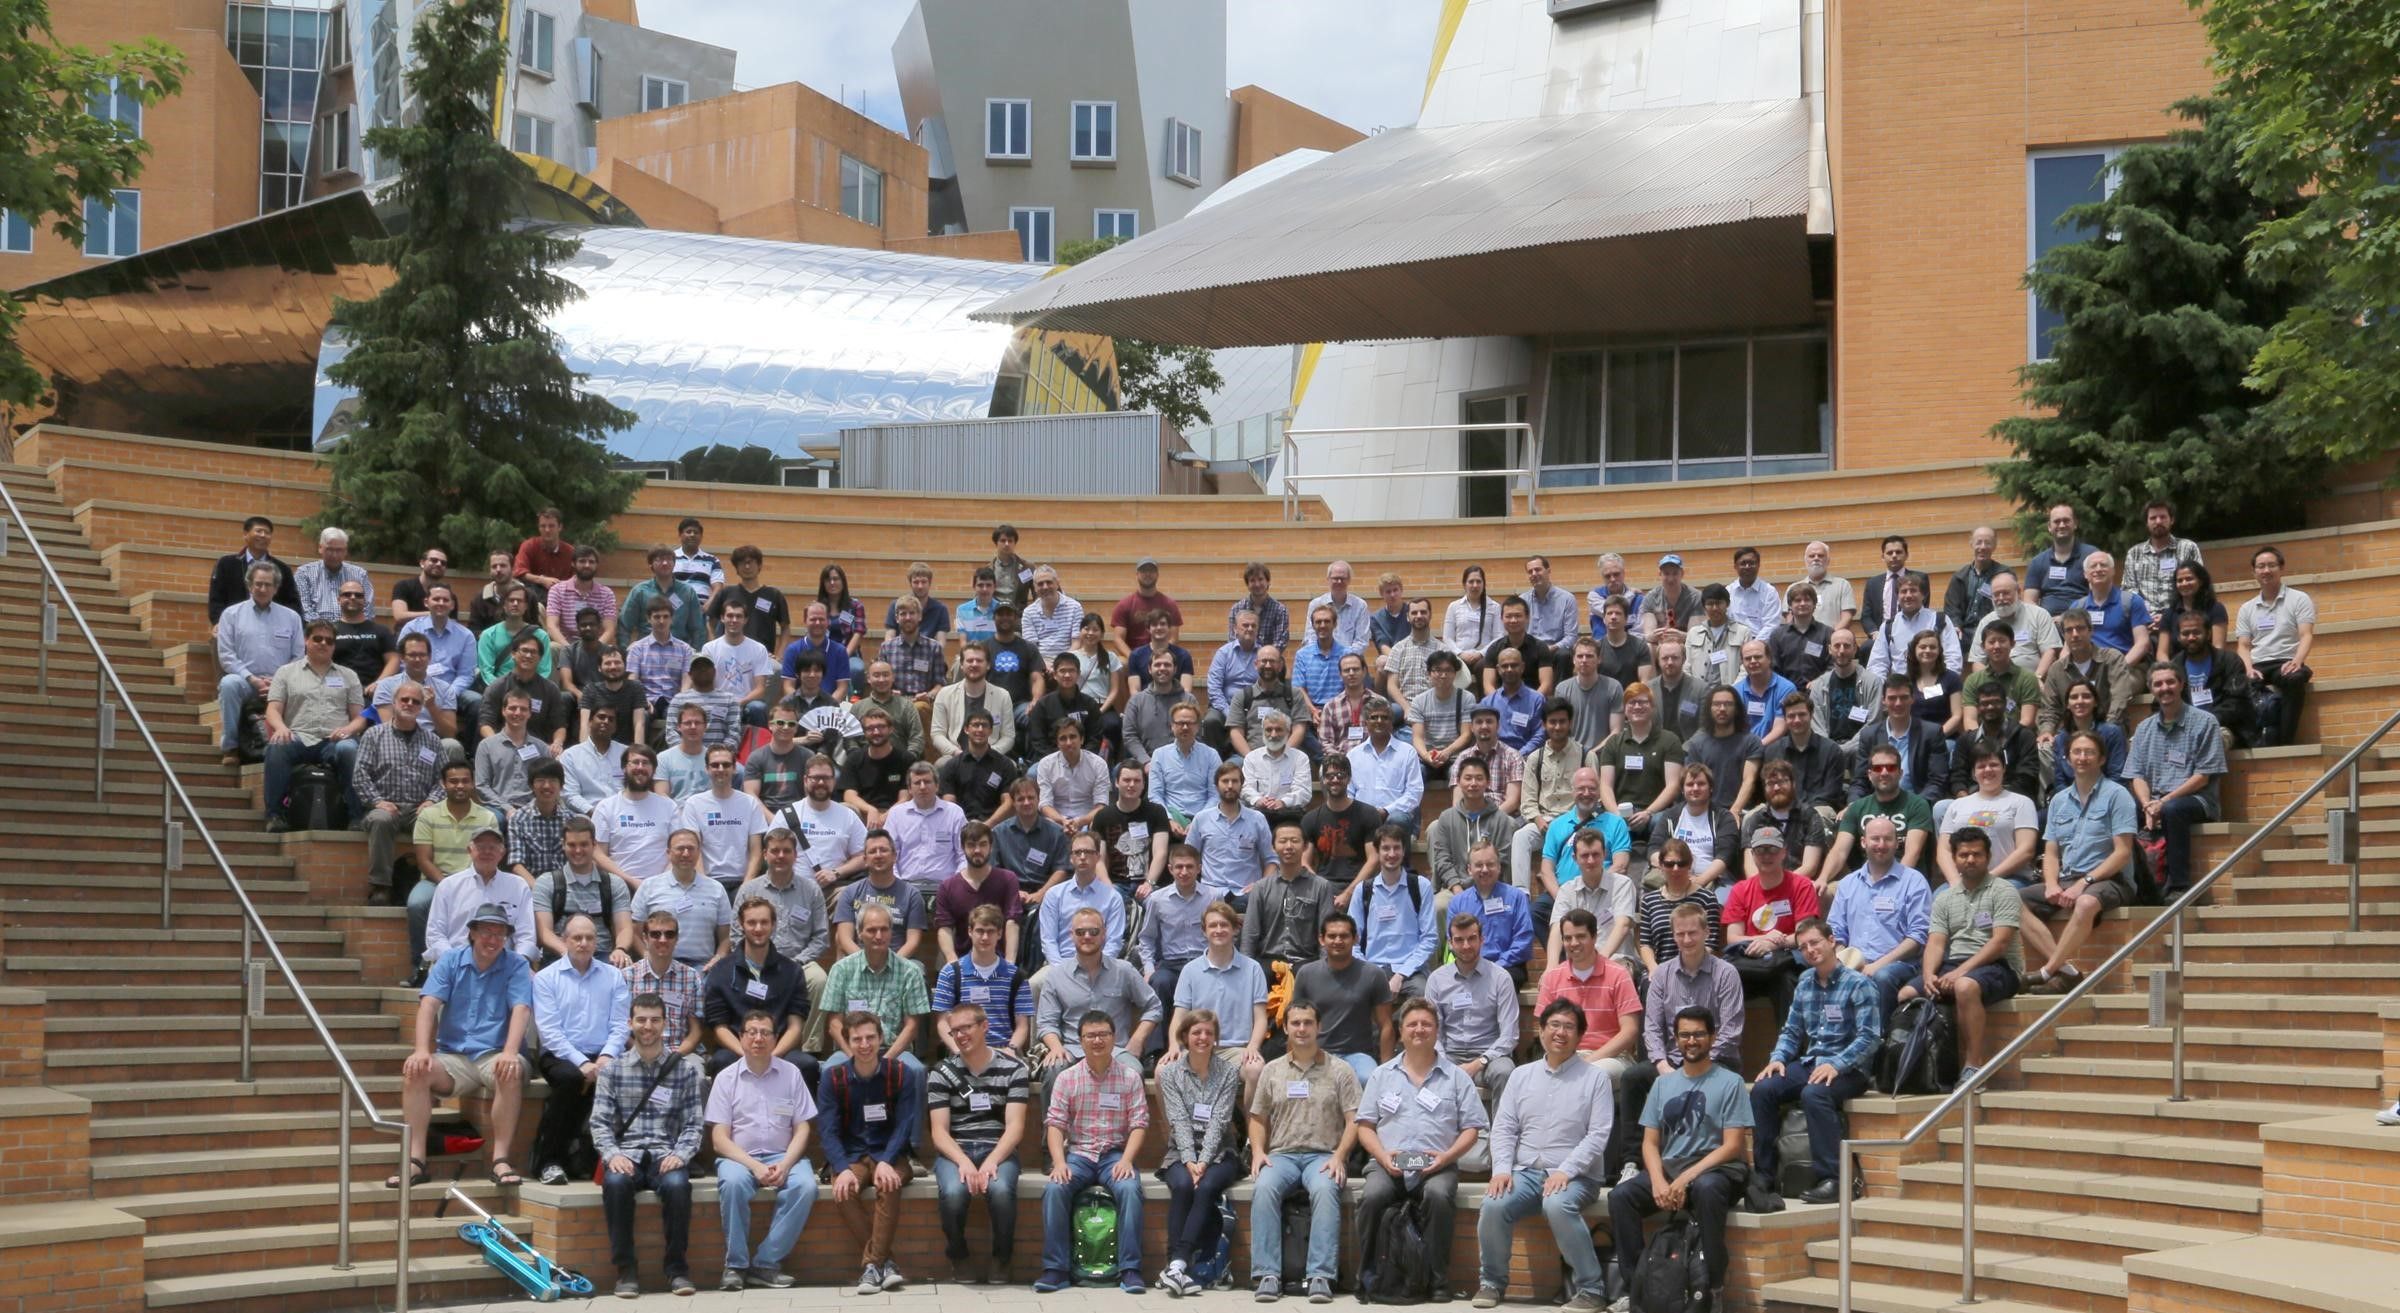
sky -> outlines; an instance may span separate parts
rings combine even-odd
[[[1227,76],[1229,88],[1253,83],[1363,131],[1412,123],[1422,97],[1438,0],[1228,0]],[[890,56],[891,45],[912,6],[912,0],[639,0],[643,26],[735,49],[738,85],[752,89],[796,80],[847,103],[897,131],[905,131]]]

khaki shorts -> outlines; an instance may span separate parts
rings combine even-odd
[[[486,1097],[496,1091],[499,1083],[494,1069],[503,1051],[493,1050],[473,1059],[460,1053],[442,1052],[435,1055],[453,1083],[453,1096],[461,1098]]]
[[[2104,913],[2128,906],[2131,900],[2130,891],[2124,879],[2113,877],[2088,886],[2085,894],[2098,900]],[[2024,908],[2045,919],[2066,914],[2069,909],[2059,907],[2045,899],[2043,882],[2038,878],[2018,887]],[[2062,878],[2062,887],[2071,882]]]

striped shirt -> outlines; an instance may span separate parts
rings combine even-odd
[[[559,581],[548,590],[547,613],[564,631],[574,632],[577,612],[585,606],[593,607],[603,618],[618,614],[618,601],[613,588],[594,579],[587,588],[577,579],[570,577]]]
[[[876,1012],[887,1037],[896,1037],[910,1017],[926,1015],[931,1009],[923,972],[917,963],[887,952],[883,968],[879,972],[868,964],[864,948],[838,961],[828,974],[821,1010],[836,1015],[857,1009]]]
[[[1640,895],[1638,916],[1640,941],[1649,948],[1656,959],[1662,963],[1679,955],[1672,934],[1673,911],[1685,902],[1701,906],[1706,913],[1709,951],[1713,954],[1722,948],[1721,906],[1712,889],[1695,888],[1679,898],[1670,899],[1660,890],[1645,889]]]
[[[352,781],[363,805],[370,807],[388,800],[404,811],[440,796],[439,777],[442,758],[441,737],[427,718],[420,718],[416,730],[404,733],[388,720],[372,727],[362,736]]]
[[[1071,646],[1083,619],[1084,609],[1079,602],[1061,592],[1054,608],[1046,612],[1038,600],[1026,602],[1021,614],[1023,636],[1035,645],[1046,662],[1053,661]]]
[[[679,1157],[688,1162],[699,1149],[703,1119],[700,1066],[674,1056],[671,1045],[653,1061],[645,1061],[633,1050],[603,1070],[597,1083],[589,1128],[594,1144],[602,1160],[623,1153],[638,1160],[644,1154]],[[657,1090],[645,1098],[655,1078]]]
[[[963,1059],[953,1054],[929,1072],[926,1088],[929,1109],[948,1110],[950,1135],[963,1147],[986,1148],[997,1143],[1004,1132],[1007,1107],[1030,1104],[1030,1073],[1026,1062],[1005,1052],[993,1050],[980,1074],[969,1070]]]
[[[942,683],[946,670],[942,647],[939,642],[920,631],[916,637],[897,636],[884,640],[879,649],[878,658],[891,665],[894,673],[894,689],[912,698],[930,693]]]
[[[1020,973],[1015,963],[998,957],[989,968],[979,966],[969,957],[962,957],[943,966],[934,983],[931,1000],[934,1012],[945,1012],[963,1003],[973,1003],[985,1010],[988,1041],[995,1047],[1008,1046],[1013,1039],[1015,1023],[1021,1017],[1030,1021],[1036,1005],[1028,976]]]

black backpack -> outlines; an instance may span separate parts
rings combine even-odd
[[[550,901],[553,930],[562,932],[569,914],[566,907],[568,876],[564,868],[550,873],[553,879],[553,889]],[[599,871],[597,880],[600,904],[598,920],[603,927],[614,921],[613,878],[605,871]],[[546,966],[560,959],[559,953],[544,946],[541,950],[541,964]]]
[[[1940,1094],[1948,1092],[1958,1077],[1960,1062],[1953,1016],[1931,999],[1919,997],[1903,1004],[1894,1013],[1876,1057],[1875,1085],[1888,1095]]]
[[[1439,1272],[1426,1233],[1422,1194],[1413,1192],[1394,1202],[1381,1216],[1375,1234],[1367,1238],[1373,1246],[1367,1264],[1359,1275],[1359,1299],[1364,1304],[1419,1304],[1430,1300]],[[1289,1263],[1289,1244],[1285,1261]]]
[[[1766,1184],[1785,1197],[1796,1198],[1817,1184],[1812,1158],[1812,1148],[1804,1109],[1795,1106],[1787,1109],[1777,1137],[1780,1160],[1778,1180]]]
[[[345,800],[331,769],[323,765],[311,763],[296,767],[291,778],[284,811],[285,818],[295,831],[344,830],[348,828]]]
[[[1283,1240],[1281,1279],[1287,1288],[1298,1289],[1305,1280],[1307,1273],[1307,1249],[1312,1218],[1312,1200],[1304,1189],[1288,1192],[1283,1199],[1280,1222]]]
[[[1665,1223],[1644,1248],[1629,1284],[1630,1306],[1634,1313],[1714,1313],[1702,1233],[1696,1215],[1681,1210],[1670,1213]]]

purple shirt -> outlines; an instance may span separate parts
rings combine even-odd
[[[961,868],[964,860],[958,837],[966,819],[958,805],[941,799],[930,809],[920,809],[913,800],[903,800],[887,814],[885,826],[896,844],[896,873],[903,879],[928,888],[938,886]]]
[[[1020,884],[1016,874],[991,866],[980,888],[970,886],[962,874],[954,874],[943,880],[935,893],[934,920],[936,927],[951,927],[962,952],[965,948],[970,915],[977,906],[990,905],[1000,910],[1007,924],[1018,922],[1021,914]]]
[[[779,1154],[788,1148],[796,1125],[814,1120],[816,1104],[797,1066],[781,1058],[770,1058],[765,1074],[753,1074],[746,1059],[727,1067],[715,1078],[706,1102],[705,1117],[709,1123],[728,1126],[735,1145],[752,1156]]]

